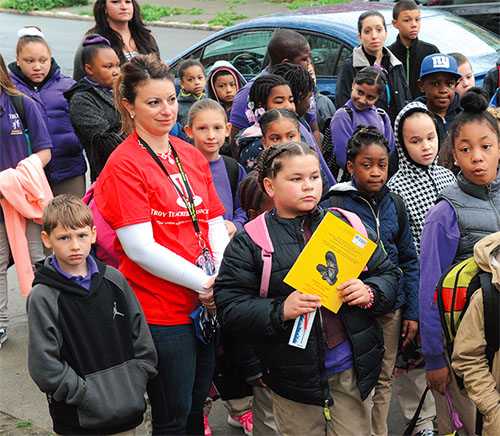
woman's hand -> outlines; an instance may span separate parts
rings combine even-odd
[[[402,346],[403,349],[413,340],[418,330],[418,322],[416,321],[408,320],[404,320],[402,330],[402,335],[401,335],[404,339]]]
[[[211,291],[205,294],[199,294],[199,299],[202,304],[209,310],[212,315],[215,315],[216,311],[216,308],[213,296],[213,288]]]
[[[237,230],[237,229],[233,222],[226,220],[224,220],[229,236],[230,240],[231,239]]]
[[[365,285],[361,280],[357,279],[349,279],[338,286],[338,290],[341,291],[339,295],[343,302],[351,306],[354,305],[367,305],[370,301],[370,296],[368,290]]]
[[[321,298],[310,294],[304,294],[296,290],[289,295],[286,299],[284,305],[284,321],[295,319],[299,316],[306,313],[313,312],[322,305],[320,304]]]
[[[426,374],[427,386],[431,389],[438,391],[440,394],[444,395],[447,386],[451,381],[450,369],[446,366],[439,369],[430,370],[426,370]]]

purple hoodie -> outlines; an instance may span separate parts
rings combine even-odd
[[[390,119],[387,113],[383,114],[377,113],[377,108],[373,105],[369,108],[359,112],[354,106],[351,99],[344,105],[352,110],[352,119],[344,107],[338,109],[330,122],[330,128],[336,161],[339,167],[345,168],[347,159],[346,154],[346,149],[348,141],[351,137],[355,129],[360,125],[376,127],[388,140],[391,151],[394,149],[394,135]]]
[[[451,205],[446,201],[441,200],[430,209],[426,216],[420,242],[420,259],[421,269],[419,294],[420,316],[420,329],[423,351],[426,361],[426,369],[430,370],[442,368],[447,366],[443,341],[441,322],[435,297],[436,286],[443,272],[452,264],[456,254],[460,237],[460,231],[455,213]]]

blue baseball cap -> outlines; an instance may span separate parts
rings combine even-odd
[[[431,74],[441,72],[448,73],[454,76],[458,81],[462,76],[458,72],[458,65],[456,59],[446,54],[439,53],[435,53],[427,56],[423,60],[421,66],[419,79],[421,79],[425,76]]]

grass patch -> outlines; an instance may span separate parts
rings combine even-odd
[[[288,9],[298,9],[304,7],[319,6],[344,3],[352,1],[350,0],[268,0],[269,3],[286,3]]]
[[[201,20],[194,20],[189,22],[192,24],[205,24],[205,22]]]
[[[93,16],[93,12],[91,11],[79,10],[78,13],[78,15],[85,16]]]
[[[31,420],[27,420],[29,421],[25,421],[17,422],[16,425],[17,428],[28,428],[32,426],[32,424]]]
[[[214,25],[224,26],[226,27],[231,26],[235,24],[235,20],[239,20],[249,18],[249,16],[244,14],[239,14],[233,11],[228,11],[226,12],[219,12],[216,17],[208,21],[209,24]]]
[[[20,10],[25,12],[35,10],[48,10],[56,8],[67,7],[79,6],[88,4],[88,0],[7,0],[7,1],[0,3],[0,7],[9,9],[13,9]]]
[[[240,14],[235,11],[235,7],[237,3],[243,1],[246,3],[245,0],[231,0],[233,1],[226,0],[225,4],[228,9],[227,11],[217,13],[217,15],[212,19],[208,21],[208,24],[227,27],[234,25],[236,20],[240,20],[245,19],[250,17],[244,14]]]
[[[187,9],[175,7],[156,6],[152,6],[148,4],[143,4],[145,5],[141,5],[141,10],[142,16],[145,21],[157,21],[164,17],[172,16],[177,15],[199,15],[204,13],[203,9],[199,8],[195,8]]]

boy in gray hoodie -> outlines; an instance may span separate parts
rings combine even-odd
[[[29,334],[28,363],[30,375],[42,392],[46,393],[54,431],[59,435],[111,435],[115,434],[134,435],[135,429],[142,421],[146,406],[144,398],[147,382],[156,375],[157,354],[143,312],[134,294],[123,275],[115,269],[95,260],[90,253],[91,245],[95,242],[96,230],[90,209],[77,197],[65,194],[57,197],[46,206],[42,218],[42,239],[46,247],[53,249],[54,255],[46,259],[43,265],[39,265],[27,303]]]

